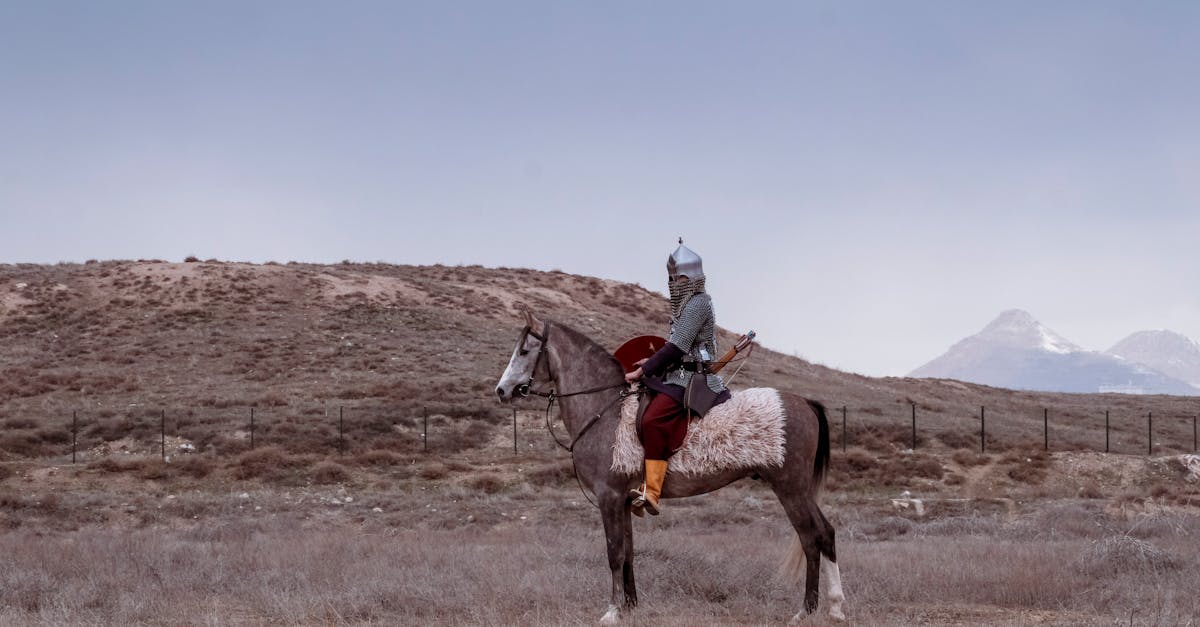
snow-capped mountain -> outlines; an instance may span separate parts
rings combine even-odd
[[[1160,330],[1135,332],[1109,349],[1106,353],[1148,366],[1164,374],[1191,384],[1200,388],[1200,344],[1180,334],[1171,331]]]
[[[959,341],[945,353],[910,373],[911,377],[948,378],[1013,389],[1083,393],[1114,391],[1160,394],[1197,395],[1200,389],[1141,364],[1117,356],[1085,350],[1042,324],[1027,312],[1015,309],[1004,312],[979,333]]]

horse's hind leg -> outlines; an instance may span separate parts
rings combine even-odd
[[[804,609],[794,617],[798,619],[815,611],[818,606],[821,574],[823,570],[829,582],[830,616],[836,620],[845,619],[840,606],[844,599],[840,582],[840,573],[836,564],[836,552],[834,531],[813,499],[807,494],[797,495],[792,485],[771,484],[797,534],[797,538],[805,560],[805,586]],[[798,556],[793,556],[793,561],[798,561]],[[823,555],[827,562],[821,563]]]
[[[827,520],[817,504],[813,501],[812,506],[823,528],[820,545],[823,558],[821,562],[821,575],[827,586],[827,597],[830,604],[829,613],[831,618],[841,621],[846,619],[842,606],[845,598],[841,582],[840,569],[837,563],[837,559],[834,528]]]

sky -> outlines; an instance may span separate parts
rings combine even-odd
[[[1135,330],[1170,329],[1200,340],[1197,246],[1200,221],[1200,2],[958,2],[508,2],[0,1],[0,263],[152,258],[333,263],[348,260],[552,269],[630,282],[665,293],[665,262],[680,236],[703,258],[719,324],[736,332],[754,328],[765,346],[830,366],[873,376],[903,376],[1010,308],[1021,308],[1085,349],[1104,350]]]

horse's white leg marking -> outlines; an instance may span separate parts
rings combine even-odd
[[[821,561],[821,580],[827,587],[827,597],[830,603],[829,614],[832,619],[843,622],[846,618],[841,606],[845,599],[840,577],[840,567],[834,562],[829,561],[826,557],[822,556]]]
[[[601,625],[612,625],[620,623],[620,609],[616,606],[610,605],[605,613],[599,621]]]

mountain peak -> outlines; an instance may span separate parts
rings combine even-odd
[[[1171,376],[1196,385],[1200,384],[1200,344],[1181,334],[1167,330],[1148,330],[1133,333],[1116,344],[1106,352],[1111,355],[1144,364]]]
[[[1157,394],[1198,394],[1197,388],[1143,364],[1143,360],[1125,360],[1115,355],[1086,351],[1040,323],[1027,311],[1012,309],[1003,312],[980,332],[956,343],[947,352],[913,371],[909,376],[947,378],[1016,389],[1090,393],[1107,390],[1117,385]]]
[[[1083,349],[1043,325],[1029,313],[1020,309],[1011,309],[1003,312],[983,329],[979,336],[992,342],[1012,347],[1045,350],[1053,353],[1062,354],[1082,351]]]

